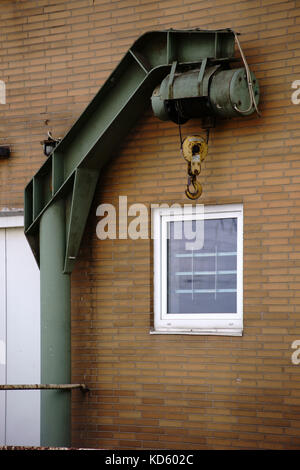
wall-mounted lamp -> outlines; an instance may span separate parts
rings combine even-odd
[[[45,156],[48,157],[50,155],[61,140],[60,138],[57,139],[53,138],[53,137],[50,131],[48,131],[48,139],[41,142],[41,143],[43,146],[43,151]]]
[[[10,156],[10,147],[8,146],[0,146],[0,159],[2,159],[9,158]]]

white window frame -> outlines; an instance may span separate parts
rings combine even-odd
[[[154,328],[149,332],[159,334],[188,334],[211,335],[220,335],[241,336],[243,332],[243,208],[242,204],[225,204],[227,205],[203,206],[199,206],[198,212],[196,207],[190,207],[190,213],[185,206],[184,212],[182,208],[158,208],[153,210],[154,256]],[[171,221],[186,220],[221,219],[222,218],[237,218],[237,313],[217,313],[199,314],[192,313],[180,314],[175,314],[167,313],[167,228],[167,223]]]

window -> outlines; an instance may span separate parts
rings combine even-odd
[[[243,327],[243,212],[242,205],[232,205],[208,206],[186,206],[182,208],[159,208],[154,210],[154,329],[151,333],[173,333],[231,335],[241,335]]]

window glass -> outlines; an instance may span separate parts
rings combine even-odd
[[[186,249],[190,245],[191,238],[185,227],[182,231],[182,235],[179,240],[177,222],[168,222],[167,259],[167,313],[174,314],[188,314],[193,313],[197,314],[220,313],[237,313],[237,219],[233,218],[209,219],[204,220],[204,239],[202,247],[194,249]],[[195,219],[189,225],[194,234],[197,227]]]

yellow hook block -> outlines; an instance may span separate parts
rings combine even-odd
[[[182,150],[183,156],[189,164],[190,170],[191,175],[196,175],[200,174],[201,168],[201,163],[205,158],[207,154],[208,148],[207,144],[204,139],[200,136],[187,136],[184,140],[182,146]]]
[[[199,175],[201,171],[201,163],[205,158],[207,154],[208,150],[208,146],[206,141],[200,136],[196,135],[194,136],[189,136],[185,138],[182,144],[182,152],[183,156],[188,163],[188,180],[187,187],[185,193],[188,198],[194,200],[200,197],[202,193],[202,188],[201,184],[197,180],[197,175]],[[192,184],[194,191],[189,190]]]

